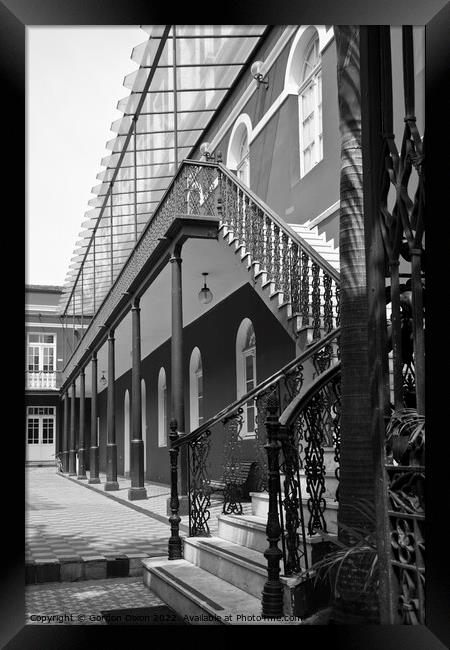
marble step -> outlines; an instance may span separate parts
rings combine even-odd
[[[189,623],[195,625],[269,625],[302,624],[301,618],[286,616],[282,620],[263,619],[261,615],[261,599],[248,593],[217,576],[186,560],[169,560],[165,557],[147,559],[143,561],[143,583]]]
[[[255,550],[230,541],[219,536],[206,538],[184,538],[184,559],[220,578],[260,600],[267,578],[267,561],[261,552]],[[297,577],[291,577],[279,576],[283,586],[283,593],[284,611],[290,615],[293,613],[294,597],[294,589],[302,580]]]
[[[269,497],[267,492],[251,492],[250,494],[252,501],[252,514],[265,519],[267,518]],[[324,513],[324,517],[327,527],[327,533],[334,534],[337,532],[337,517],[338,503],[332,498],[325,498],[326,506]],[[303,496],[302,500],[305,523],[308,521],[309,516],[309,512],[307,504],[309,498]]]
[[[268,542],[266,532],[267,519],[253,515],[222,515],[218,516],[218,537],[241,546],[263,553],[268,548]],[[306,550],[308,561],[308,566],[311,566],[321,556],[323,548],[323,543],[328,541],[323,535],[318,534],[313,536],[306,536]],[[305,562],[302,563],[303,568],[306,568]],[[281,549],[281,541],[279,546]]]

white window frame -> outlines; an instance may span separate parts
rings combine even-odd
[[[158,377],[158,447],[167,447],[168,439],[168,435],[167,428],[168,424],[167,411],[167,381],[164,367],[161,366]]]
[[[199,421],[199,379],[203,377],[203,366],[201,353],[198,347],[195,347],[191,354],[189,371],[190,389],[190,431],[194,431],[196,429],[203,423]],[[202,416],[203,422],[204,420],[204,416]],[[202,393],[202,400],[203,398],[203,391]]]
[[[27,345],[26,368],[27,372],[32,373],[47,372],[52,373],[56,373],[57,355],[57,338],[56,333],[52,332],[27,332]],[[30,347],[39,347],[39,355],[38,370],[29,370],[29,363]],[[43,371],[44,361],[44,349],[53,348],[53,370],[47,371]],[[29,341],[31,336],[36,336],[40,337],[49,336],[53,336],[53,343],[44,343],[44,341],[33,342]]]
[[[236,338],[236,375],[237,399],[239,399],[248,392],[247,387],[246,359],[250,356],[253,358],[253,387],[257,386],[256,359],[256,343],[250,347],[245,348],[247,337],[248,329],[251,325],[254,331],[254,325],[250,319],[246,318],[240,323]],[[243,423],[240,435],[240,439],[253,439],[256,435],[255,430],[248,431],[247,406],[247,402],[243,407]],[[253,403],[254,413],[254,421],[256,424],[256,418],[257,414],[255,405]]]
[[[303,80],[298,90],[299,137],[300,171],[300,178],[306,176],[323,158],[323,129],[322,106],[322,64],[319,46],[319,61],[310,73],[307,78]],[[303,126],[305,116],[303,114],[303,97],[306,90],[313,87],[313,111],[314,137],[312,141],[314,144],[314,155],[311,166],[308,170],[305,171],[304,155],[305,149]],[[316,42],[320,45],[318,36],[315,36],[306,50],[305,63]],[[319,87],[320,89],[320,102],[319,99]]]
[[[31,446],[40,445],[54,445],[56,441],[56,411],[54,406],[28,406],[27,409],[26,432],[26,444]],[[29,420],[38,420],[38,438],[37,442],[29,442],[28,435]],[[52,429],[53,437],[51,442],[44,442],[44,419],[51,420],[53,423],[53,431]],[[41,410],[47,409],[47,413],[39,413],[40,408]]]

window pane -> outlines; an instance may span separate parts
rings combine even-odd
[[[254,407],[253,402],[249,402],[247,405],[247,432],[249,433],[254,432]]]
[[[27,440],[28,444],[39,444],[39,418],[28,418]]]
[[[54,341],[54,336],[52,335],[44,335],[44,343],[53,343]]]
[[[32,342],[38,342],[39,340],[39,335],[35,334],[30,334],[29,337],[29,341]]]
[[[252,382],[253,384],[253,355],[248,355],[245,357],[246,367],[246,381],[248,382]]]

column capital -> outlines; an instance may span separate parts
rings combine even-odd
[[[140,309],[140,296],[133,296],[131,299],[131,307],[132,311],[139,311]]]

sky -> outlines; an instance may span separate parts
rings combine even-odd
[[[110,124],[123,115],[116,108],[118,100],[129,94],[129,90],[123,87],[124,76],[138,68],[130,58],[133,47],[146,40],[147,34],[137,26],[115,26],[46,27],[40,26],[26,28],[26,178],[25,279],[27,284],[63,285],[85,213],[90,209],[91,188],[99,183],[96,176],[103,168],[100,164],[101,158],[109,154],[105,144],[116,135],[110,131]]]

